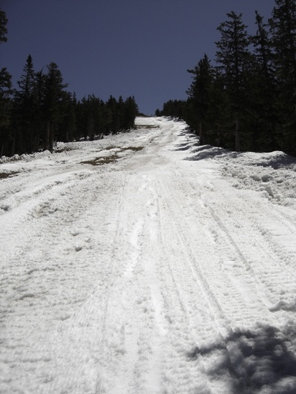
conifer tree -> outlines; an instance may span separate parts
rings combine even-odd
[[[251,55],[249,49],[250,40],[246,29],[247,27],[242,21],[242,14],[237,14],[233,11],[227,14],[228,20],[222,23],[217,28],[221,35],[220,39],[216,44],[218,49],[216,53],[216,59],[219,65],[221,71],[225,77],[225,84],[231,103],[233,120],[235,125],[235,149],[239,151],[241,147],[240,140],[240,122],[245,105],[246,95],[246,87],[247,73],[249,69]]]
[[[50,63],[45,74],[41,71],[35,73],[31,56],[29,55],[24,66],[23,73],[18,83],[18,90],[11,91],[11,77],[6,68],[0,68],[0,155],[10,155],[34,152],[40,149],[46,149],[53,151],[54,142],[57,138],[62,141],[71,141],[83,137],[91,140],[95,138],[96,133],[103,134],[125,130],[133,127],[138,110],[134,97],[129,97],[125,101],[120,96],[118,102],[112,95],[106,103],[93,95],[78,102],[75,96],[64,90],[67,85],[63,83],[62,74],[55,63]],[[0,43],[7,41],[7,19],[5,14],[0,8]]]
[[[61,117],[61,103],[64,91],[64,89],[67,85],[63,83],[63,80],[61,72],[56,64],[52,62],[48,67],[48,73],[46,77],[44,105],[46,121],[46,132],[44,141],[45,143],[44,148],[53,151],[53,146],[55,138],[55,131],[57,128],[58,123]]]
[[[281,148],[293,154],[296,154],[296,4],[294,0],[275,0],[275,7],[273,8],[272,17],[269,21],[272,35],[272,43],[274,59],[275,73],[279,89],[278,100],[278,104],[281,120]]]
[[[0,155],[7,154],[10,143],[11,136],[9,131],[10,119],[11,105],[12,107],[11,98],[12,91],[11,86],[11,75],[8,73],[7,68],[3,67],[0,70]],[[0,8],[0,43],[7,41],[7,21],[6,13]]]
[[[138,108],[134,97],[132,96],[133,97],[128,97],[123,104],[122,108],[123,112],[123,116],[121,120],[121,124],[120,127],[121,129],[126,130],[130,129],[134,127],[134,122],[138,112]]]
[[[253,113],[253,123],[252,127],[256,134],[253,143],[253,149],[272,150],[276,148],[275,133],[276,126],[278,122],[278,116],[276,102],[277,93],[276,88],[271,42],[268,25],[264,23],[263,17],[255,10],[257,33],[252,37],[252,43],[254,47],[254,51],[256,62],[256,68],[251,82],[250,91],[252,98],[250,107]]]
[[[2,68],[0,71],[0,156],[4,154],[9,154],[9,147],[11,144],[11,136],[9,128],[10,124],[11,100],[11,92],[12,94],[11,85],[11,77],[6,68]]]
[[[0,11],[0,42],[6,42],[7,40],[7,24],[8,20],[7,19],[6,14],[1,8]]]
[[[190,112],[189,119],[190,126],[197,130],[199,134],[200,140],[201,145],[206,141],[206,137],[204,135],[208,126],[207,122],[208,122],[209,107],[210,103],[211,88],[213,81],[213,73],[208,56],[205,54],[203,58],[199,62],[197,66],[193,69],[187,71],[193,75],[193,80],[190,87],[187,92],[189,99],[189,114]]]
[[[61,103],[61,116],[56,132],[56,137],[58,141],[69,142],[75,140],[76,134],[76,110],[75,112],[76,104],[76,100],[75,95],[68,92],[64,91],[62,96]]]
[[[18,82],[19,90],[15,91],[14,108],[14,116],[15,120],[14,129],[15,127],[14,134],[15,138],[14,145],[14,149],[17,149],[18,153],[30,153],[36,150],[34,135],[35,111],[34,89],[35,85],[35,74],[31,54],[27,58],[26,63],[24,67],[22,76]],[[16,142],[18,145],[15,147]]]

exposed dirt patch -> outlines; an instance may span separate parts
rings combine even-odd
[[[144,129],[142,128],[147,129],[157,129],[161,127],[158,125],[136,125],[136,129]]]
[[[119,148],[121,149],[120,151],[122,152],[127,150],[131,150],[135,152],[137,152],[143,150],[143,147],[139,146],[140,147],[135,147],[131,146],[129,147]]]
[[[118,150],[113,154],[109,156],[103,156],[95,158],[94,159],[81,162],[81,164],[87,164],[91,165],[96,166],[113,163],[117,161],[120,157],[116,154],[126,151],[130,150],[134,152],[137,152],[142,150],[144,148],[140,146],[138,147],[131,146],[125,147],[107,146],[109,147],[104,148],[104,150],[109,150],[114,149]]]
[[[108,146],[105,148],[103,149],[106,150],[121,149],[121,148],[111,145],[109,146]]]
[[[100,157],[94,158],[94,159],[81,162],[81,164],[87,164],[91,165],[96,166],[107,164],[109,164],[117,161],[118,157],[117,155],[110,155],[112,156]]]
[[[53,153],[59,153],[68,152],[76,150],[78,150],[78,148],[72,147],[65,146],[67,147],[62,147],[54,149]]]
[[[7,173],[9,172],[1,173],[0,171],[0,179],[6,179],[10,177],[12,177],[18,174],[20,172],[11,172]]]
[[[142,146],[136,147],[132,146],[124,147],[111,146],[113,145],[109,146],[103,149],[106,150],[117,150],[117,152],[122,152],[127,150],[138,151],[142,150],[143,148]]]

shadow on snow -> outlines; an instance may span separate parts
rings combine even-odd
[[[247,394],[259,393],[296,394],[296,359],[295,355],[296,333],[296,327],[291,324],[283,330],[270,326],[259,326],[252,331],[248,330],[236,332],[231,335],[222,342],[209,346],[201,347],[197,347],[187,354],[189,361],[197,360],[201,357],[208,357],[214,361],[206,372],[212,380],[217,380],[226,379],[230,382],[229,392],[234,394],[238,393]]]

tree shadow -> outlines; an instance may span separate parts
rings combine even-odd
[[[183,143],[177,144],[174,150],[175,151],[185,151],[191,149],[192,147],[199,146],[199,143],[198,142],[194,143],[190,143],[186,142],[187,143]]]
[[[193,155],[185,158],[185,160],[193,161],[204,160],[202,159],[212,158],[230,153],[230,152],[222,148],[218,147],[214,147],[210,145],[201,145],[191,151]]]
[[[206,371],[211,379],[223,379],[227,376],[230,382],[229,393],[253,394],[257,393],[296,394],[296,355],[295,351],[296,335],[296,327],[290,324],[283,330],[270,326],[259,326],[252,331],[248,330],[236,332],[229,336],[225,341],[209,346],[201,347],[197,347],[187,354],[189,360],[196,360],[201,357],[211,357],[219,361],[215,363]]]
[[[192,144],[187,143],[182,146],[178,146],[177,150],[187,150],[192,147],[196,146],[196,148],[190,151],[191,156],[186,157],[185,160],[196,161],[205,159],[218,157],[223,158],[232,158],[236,159],[241,157],[245,159],[245,152],[230,151],[226,149],[220,147],[216,147],[211,145],[199,145],[199,143]],[[296,169],[296,157],[290,156],[282,152],[262,152],[254,155],[256,155],[254,159],[247,157],[247,164],[251,166],[272,167],[270,168],[277,169],[285,168],[288,169]]]
[[[266,158],[264,158],[260,159],[260,158],[253,163],[250,164],[253,165],[257,166],[270,167],[274,169],[289,168],[295,168],[296,166],[296,157],[291,156],[286,154],[283,152],[278,152],[278,154],[270,157],[269,158],[268,153]]]

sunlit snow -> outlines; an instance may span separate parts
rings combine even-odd
[[[46,152],[0,159],[0,259],[1,271],[0,294],[0,393],[214,393],[296,393],[296,160],[281,152],[263,153],[236,153],[198,144],[198,138],[187,130],[185,123],[163,118],[137,118],[137,130],[107,137],[101,140],[58,144],[55,153]]]

